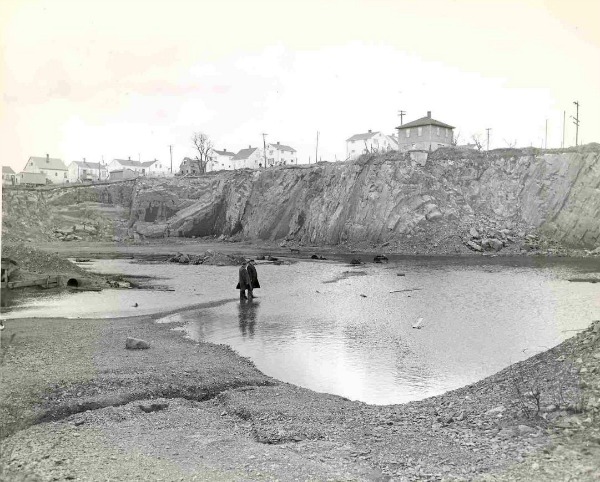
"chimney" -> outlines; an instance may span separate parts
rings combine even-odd
[[[251,145],[249,145],[249,149],[251,149]]]
[[[431,111],[427,111],[427,117],[430,118],[431,118]]]
[[[280,143],[281,142],[277,141],[277,145],[280,145]]]
[[[372,133],[372,130],[370,129],[369,128],[368,133]]]
[[[131,160],[131,157],[129,155],[128,160]]]
[[[46,162],[49,163],[49,154],[46,154]]]

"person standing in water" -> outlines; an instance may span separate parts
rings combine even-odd
[[[246,296],[246,289],[248,289],[250,297],[252,296],[251,289],[250,278],[249,274],[247,270],[247,262],[244,262],[239,269],[239,280],[237,288],[240,290],[240,300],[244,300],[248,299]]]
[[[258,281],[257,275],[257,271],[255,267],[255,262],[252,258],[247,265],[247,271],[249,275],[250,281],[248,290],[248,294],[249,298],[253,298],[253,289],[261,287]]]

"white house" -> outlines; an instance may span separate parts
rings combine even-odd
[[[138,175],[145,175],[147,168],[143,166],[141,162],[132,160],[129,157],[127,160],[121,159],[114,159],[108,164],[107,168],[109,172],[117,171],[121,171],[127,169],[132,171]]]
[[[211,160],[207,163],[206,170],[207,172],[212,171],[225,170],[229,170],[233,169],[232,159],[235,155],[235,153],[227,151],[226,149],[221,150],[221,151],[213,149],[211,152]]]
[[[281,144],[279,141],[276,143],[267,144],[266,150],[267,166],[272,166],[292,164],[297,164],[297,159],[296,150],[289,146]]]
[[[30,173],[40,173],[44,174],[47,180],[52,183],[59,184],[67,182],[68,178],[68,170],[62,160],[57,158],[50,158],[47,153],[46,157],[30,157],[27,162],[23,172]]]
[[[264,167],[264,152],[262,149],[249,146],[249,148],[240,150],[231,160],[232,165],[234,169],[241,169],[245,168],[256,169]]]
[[[346,159],[355,159],[364,153],[379,152],[385,152],[397,149],[398,142],[393,138],[381,132],[369,130],[367,133],[353,135],[346,140]]]
[[[108,172],[107,167],[99,163],[88,162],[84,159],[83,161],[72,161],[68,167],[68,176],[69,182],[98,181],[105,181],[108,177]]]
[[[9,166],[2,166],[2,184],[5,185],[15,185],[17,181],[16,176],[16,174],[13,169]]]
[[[143,170],[142,175],[153,177],[168,177],[172,175],[170,169],[170,165],[160,160],[154,159],[156,160],[143,162],[141,164]]]

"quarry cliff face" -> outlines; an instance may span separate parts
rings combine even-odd
[[[437,243],[454,236],[465,238],[471,228],[480,229],[535,230],[567,246],[594,247],[600,243],[600,148],[589,148],[570,151],[537,153],[532,151],[514,149],[482,153],[452,149],[441,149],[431,154],[421,153],[403,154],[394,152],[382,155],[366,156],[352,163],[328,163],[253,171],[226,171],[192,179],[149,180],[137,181],[132,194],[130,227],[140,236],[224,236],[242,239],[276,240],[283,239],[312,244],[369,243],[377,244],[414,239]]]
[[[267,170],[222,171],[195,178],[143,179],[106,185],[62,187],[49,191],[3,190],[4,229],[23,224],[29,205],[35,213],[35,222],[51,233],[53,228],[47,220],[58,219],[57,213],[65,212],[66,223],[71,224],[72,206],[92,206],[95,202],[103,213],[112,205],[119,210],[123,235],[142,238],[223,236],[235,240],[284,240],[305,244],[345,244],[369,246],[385,245],[409,248],[452,245],[464,248],[470,238],[485,246],[486,239],[500,239],[487,244],[505,246],[533,232],[568,247],[593,248],[600,246],[600,146],[595,144],[562,151],[545,151],[509,149],[485,153],[449,148],[440,149],[434,153],[416,152],[406,154],[394,152],[363,157],[353,162],[281,167]]]

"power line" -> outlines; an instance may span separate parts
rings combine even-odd
[[[264,162],[265,168],[267,167],[266,150],[266,135],[269,135],[266,133],[262,133],[263,139],[263,144]]]
[[[403,118],[405,114],[406,116],[406,111],[402,110],[398,111],[398,116],[400,117],[401,121],[401,127],[403,124]]]
[[[575,142],[576,140],[576,146],[578,146],[578,132],[580,123],[579,118],[579,107],[580,105],[578,101],[575,101],[572,103],[576,105],[576,117],[570,116],[573,120],[574,125],[575,123],[576,129],[576,137]]]

